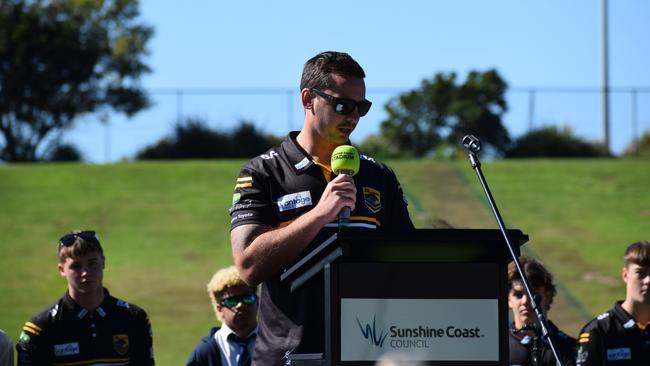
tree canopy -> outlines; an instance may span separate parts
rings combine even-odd
[[[5,0],[0,3],[0,131],[4,139],[1,145],[0,159],[7,161],[38,161],[37,148],[45,139],[71,126],[79,115],[109,108],[130,116],[149,105],[149,99],[139,84],[140,76],[151,71],[143,59],[147,54],[146,45],[154,30],[138,21],[139,5],[138,0],[32,0]]]
[[[473,134],[500,153],[504,152],[510,142],[510,137],[502,122],[502,116],[508,110],[504,95],[508,85],[494,69],[485,72],[471,71],[463,83],[458,83],[456,73],[438,73],[430,80],[423,80],[419,89],[412,90],[390,100],[385,106],[388,117],[381,125],[381,136],[383,141],[391,141],[402,155],[420,157],[431,153],[442,143],[457,145],[464,135]]]
[[[140,160],[157,159],[200,159],[223,158],[250,158],[260,154],[272,147],[278,145],[283,139],[270,135],[265,135],[255,127],[252,122],[243,120],[239,121],[239,125],[231,131],[225,132],[210,128],[204,119],[190,117],[176,122],[173,134],[160,140],[154,144],[147,146],[136,154],[136,159]]]

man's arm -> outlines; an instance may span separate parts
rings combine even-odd
[[[351,176],[339,175],[327,185],[317,205],[311,210],[299,217],[288,225],[281,228],[273,228],[267,225],[254,224],[242,225],[234,228],[231,232],[231,244],[235,264],[242,278],[251,286],[256,286],[291,263],[309,244],[313,240],[324,225],[334,220],[342,208],[347,206],[355,209],[356,189]]]

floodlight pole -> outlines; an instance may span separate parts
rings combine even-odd
[[[602,103],[604,144],[604,146],[608,155],[610,153],[610,149],[609,108],[609,81],[608,48],[608,0],[602,0],[602,79],[603,84],[602,89]]]
[[[563,365],[559,356],[554,340],[549,331],[549,327],[545,315],[538,302],[538,298],[533,292],[528,279],[511,242],[504,223],[489,188],[481,169],[481,165],[477,155],[481,148],[481,144],[479,139],[472,135],[467,135],[461,140],[462,144],[469,152],[469,159],[471,166],[476,172],[489,204],[502,234],[504,238],[511,256],[526,292],[537,319],[542,338],[547,341],[555,358],[557,365]]]

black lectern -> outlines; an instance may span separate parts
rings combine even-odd
[[[508,365],[508,350],[507,265],[511,258],[500,231],[485,229],[420,229],[404,234],[376,233],[351,229],[333,235],[284,272],[280,279],[293,291],[318,278],[324,278],[324,342],[321,353],[292,354],[292,365],[372,365],[383,356],[399,362],[418,361],[422,364],[437,365]],[[521,247],[529,237],[518,230],[507,230],[511,241]],[[313,277],[322,270],[325,276]]]

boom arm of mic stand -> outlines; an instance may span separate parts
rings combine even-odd
[[[491,209],[499,226],[501,232],[506,242],[510,254],[524,286],[532,307],[536,315],[539,324],[541,328],[543,338],[548,341],[551,349],[556,360],[557,365],[563,366],[554,341],[549,332],[546,318],[532,291],[527,277],[523,269],[511,242],[500,214],[482,172],[480,162],[477,156],[474,152],[470,151],[468,156],[472,167],[476,172]]]

